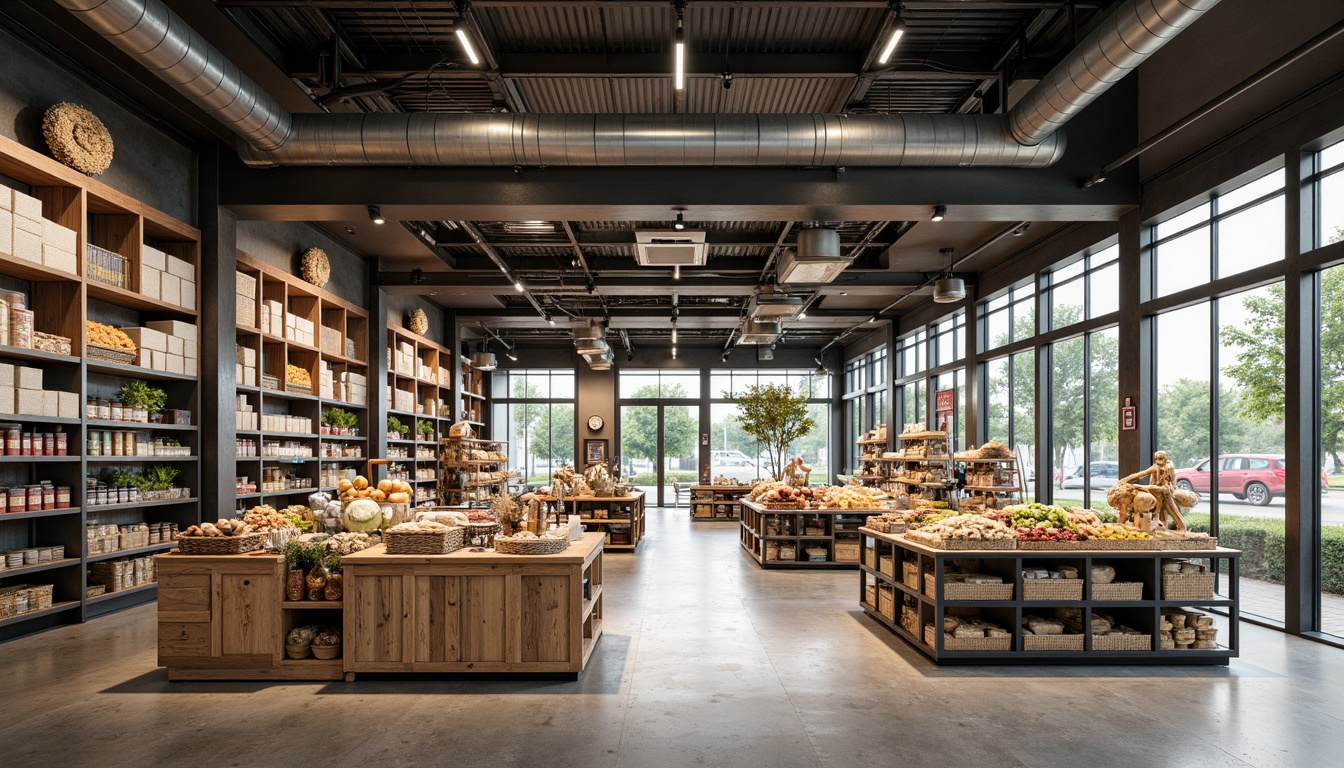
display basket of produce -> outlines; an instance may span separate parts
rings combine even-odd
[[[1060,634],[1056,635],[1044,634],[1023,634],[1023,651],[1084,651],[1084,634]]]
[[[501,537],[497,536],[494,540],[495,551],[499,554],[516,555],[552,555],[564,552],[570,545],[568,538],[529,538]]]
[[[945,601],[1008,601],[1013,599],[1013,585],[1009,583],[974,583],[950,581],[945,581],[943,587]],[[924,578],[924,592],[930,599],[936,599],[936,581],[934,575],[925,573]]]
[[[1101,584],[1093,583],[1091,589],[1091,599],[1094,601],[1119,602],[1123,601],[1130,602],[1142,600],[1143,584],[1139,582],[1111,582],[1113,583]]]
[[[1152,651],[1152,638],[1146,634],[1135,634],[1114,633],[1103,635],[1092,635],[1092,651]]]
[[[1211,600],[1214,596],[1216,574],[1210,572],[1206,573],[1162,573],[1162,600]]]
[[[126,257],[104,248],[91,244],[86,244],[86,277],[91,280],[129,290],[130,284],[130,276],[129,261]]]
[[[1096,551],[1154,551],[1160,549],[1157,539],[1115,539],[1091,538],[1086,543],[1085,549]]]
[[[1017,543],[1017,549],[1029,551],[1072,551],[1089,549],[1090,541],[1059,541],[1041,540],[1019,539]]]
[[[902,534],[908,541],[931,548],[945,550],[1012,550],[1017,548],[1018,541],[1012,538],[1000,539],[960,539],[928,535],[916,530]]]
[[[766,509],[775,510],[791,510],[806,509],[805,502],[793,501],[770,501],[761,503]]]
[[[1083,579],[1024,579],[1022,583],[1022,599],[1028,601],[1081,601],[1083,596]]]
[[[404,555],[430,555],[447,554],[463,548],[465,540],[465,530],[461,527],[451,527],[443,530],[421,531],[401,531],[389,530],[383,534],[387,554]]]
[[[1159,550],[1202,551],[1210,551],[1216,549],[1218,545],[1217,538],[1206,536],[1202,537],[1156,538]]]
[[[125,364],[133,363],[136,359],[136,354],[132,352],[115,349],[94,344],[86,344],[86,355],[91,359],[114,363]]]
[[[57,354],[70,355],[72,351],[71,339],[67,337],[35,331],[32,334],[32,349]]]
[[[894,559],[890,556],[884,555],[879,558],[879,572],[886,576],[895,579]]]
[[[267,537],[265,533],[250,533],[237,536],[206,536],[180,535],[177,540],[179,553],[185,555],[231,555],[242,554],[260,549]]]
[[[1013,638],[1009,635],[1002,637],[982,637],[960,638],[944,633],[943,640],[943,651],[1012,651]],[[924,640],[929,646],[936,647],[936,638],[933,624],[925,625]]]

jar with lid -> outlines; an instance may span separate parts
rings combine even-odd
[[[98,418],[101,420],[111,420],[111,404],[109,400],[105,398],[99,398],[98,403]]]
[[[31,348],[34,328],[35,314],[32,310],[27,309],[21,294],[13,293],[19,300],[11,300],[9,310],[9,341],[11,346]]]
[[[91,396],[86,399],[86,419],[95,420],[99,418],[98,398]]]
[[[67,486],[61,486],[56,488],[56,509],[65,509],[71,507],[71,488]]]
[[[10,345],[9,314],[10,307],[7,298],[0,296],[0,345]]]
[[[68,435],[63,431],[57,431],[54,436],[54,456],[67,456],[69,448]]]
[[[110,419],[114,421],[124,421],[124,411],[123,406],[119,398],[113,398],[110,403],[110,412],[109,410]]]

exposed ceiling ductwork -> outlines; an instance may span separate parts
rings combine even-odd
[[[919,114],[859,115],[683,115],[436,114],[292,115],[159,0],[57,0],[62,6],[237,133],[244,140],[239,153],[249,165],[484,166],[804,166],[1045,167],[1062,158],[1065,142],[1060,126],[1215,4],[1219,0],[1124,0],[1007,115]]]

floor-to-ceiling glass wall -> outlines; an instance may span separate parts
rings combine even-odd
[[[618,375],[619,421],[619,446],[617,457],[626,481],[645,492],[647,505],[670,505],[689,502],[689,491],[682,490],[697,482],[699,475],[699,427],[700,371],[657,371],[621,370]]]
[[[492,401],[494,425],[506,425],[507,432],[509,465],[525,485],[549,485],[553,469],[573,464],[575,447],[575,373],[571,370],[548,370],[510,369],[497,371],[493,376]]]
[[[713,370],[710,375],[711,404],[710,413],[711,477],[725,477],[743,482],[774,476],[776,471],[768,454],[754,439],[741,430],[736,399],[752,386],[773,384],[785,386],[806,399],[808,416],[814,423],[813,429],[786,449],[786,458],[800,456],[812,470],[812,482],[831,482],[834,476],[831,461],[830,428],[831,422],[830,375],[819,375],[813,370],[748,371]]]
[[[843,398],[845,425],[845,444],[843,452],[842,473],[847,474],[858,471],[857,460],[859,452],[857,443],[876,425],[885,423],[888,387],[887,354],[886,347],[881,347],[846,363],[844,379],[845,391]]]

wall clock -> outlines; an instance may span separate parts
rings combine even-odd
[[[602,429],[604,425],[604,419],[598,415],[594,415],[589,417],[587,424],[591,431],[598,431]]]

